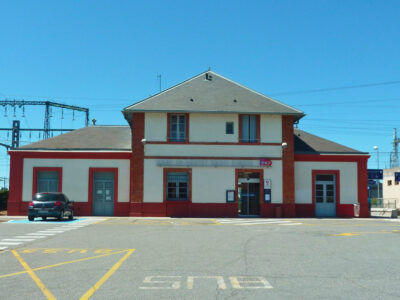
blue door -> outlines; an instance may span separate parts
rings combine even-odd
[[[325,175],[321,174],[317,174],[315,180],[315,211],[316,217],[336,217],[336,181],[335,175],[329,174]]]
[[[114,216],[114,173],[110,172],[97,172],[94,174],[93,191],[93,216]]]

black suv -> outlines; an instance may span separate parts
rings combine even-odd
[[[29,204],[28,209],[28,217],[29,221],[33,221],[35,217],[42,217],[43,221],[48,217],[55,217],[59,220],[61,220],[65,217],[68,217],[69,220],[72,220],[74,215],[73,202],[68,199],[63,193],[52,193],[36,193],[33,199]]]

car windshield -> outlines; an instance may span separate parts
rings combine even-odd
[[[59,200],[59,195],[57,194],[35,194],[33,200],[40,201],[55,201]]]

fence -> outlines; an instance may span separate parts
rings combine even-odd
[[[397,198],[373,198],[371,201],[371,208],[389,208],[396,209],[398,200]]]

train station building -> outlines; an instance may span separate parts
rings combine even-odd
[[[51,138],[10,150],[10,191],[8,205],[8,215],[26,215],[29,202],[35,193],[57,191],[65,193],[74,203],[75,215],[126,216],[222,217],[354,217],[354,204],[360,204],[360,217],[369,217],[367,182],[367,162],[369,155],[300,130],[295,126],[305,114],[301,111],[272,99],[211,71],[207,71],[159,93],[125,108],[122,112],[127,122],[127,126],[90,126]]]

